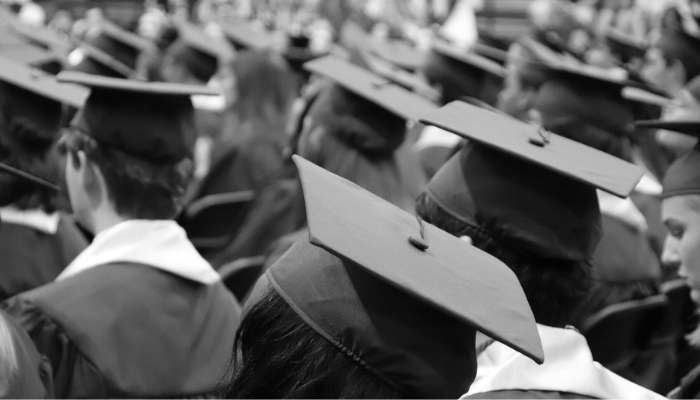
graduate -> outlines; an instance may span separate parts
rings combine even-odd
[[[236,337],[237,360],[227,398],[455,398],[470,385],[476,372],[475,335],[479,329],[535,363],[542,363],[542,353],[532,314],[514,275],[498,260],[404,211],[351,182],[329,172],[298,156],[294,156],[303,188],[309,224],[309,234],[293,245],[258,281],[245,306],[245,315]]]
[[[0,171],[0,219],[4,222],[0,226],[0,257],[3,261],[3,267],[0,271],[0,299],[4,300],[15,295],[50,282],[88,245],[72,218],[64,213],[66,204],[63,196],[57,190],[27,183],[25,179]],[[37,174],[59,185],[62,165],[55,150],[55,145],[59,135],[64,107],[80,107],[89,93],[83,88],[75,85],[61,84],[52,76],[0,57],[0,160],[20,169]]]
[[[558,69],[551,68],[546,79],[538,90],[533,102],[533,110],[543,128],[597,149],[624,160],[631,162],[634,114],[632,104],[622,97],[622,92],[628,82],[610,77],[596,75],[577,68]],[[602,219],[602,236],[592,259],[594,285],[578,314],[576,322],[577,327],[589,316],[609,305],[633,299],[639,299],[658,293],[661,271],[658,256],[652,247],[647,218],[631,199],[622,199],[604,192],[597,192]],[[635,187],[635,191],[658,197],[659,184],[648,175]],[[649,217],[659,219],[658,214]]]
[[[239,307],[210,265],[197,253],[184,232],[173,220],[181,208],[181,198],[192,172],[192,148],[195,137],[191,95],[212,93],[204,87],[140,82],[76,73],[59,74],[59,81],[90,87],[90,95],[60,144],[67,157],[65,175],[73,212],[77,220],[95,235],[93,242],[51,283],[9,299],[2,306],[27,331],[41,353],[51,360],[56,397],[196,397],[216,394],[227,367],[232,361],[233,335],[238,325]]]
[[[662,259],[664,263],[678,268],[678,275],[685,280],[690,288],[691,297],[696,306],[700,297],[698,290],[698,280],[700,273],[698,266],[700,262],[697,252],[698,244],[698,237],[697,233],[700,228],[700,215],[697,207],[700,200],[700,178],[698,174],[699,157],[700,153],[696,147],[674,162],[669,169],[662,183],[663,187],[662,218],[668,230],[668,234],[664,247]],[[695,137],[700,137],[700,118],[696,115],[690,118],[681,120],[666,120],[642,121],[637,124],[646,127],[673,131]],[[695,398],[700,396],[700,370],[696,367],[687,374],[681,381],[680,386],[673,391],[669,396],[673,398]]]
[[[425,123],[432,124],[471,140],[439,170],[417,201],[417,213],[424,219],[458,237],[466,236],[475,245],[505,262],[517,275],[533,310],[545,353],[545,363],[539,366],[498,343],[488,345],[479,356],[477,377],[467,394],[476,398],[530,398],[544,396],[550,398],[586,397],[607,398],[661,398],[656,394],[617,375],[594,362],[585,338],[574,329],[565,327],[573,322],[575,310],[585,298],[591,286],[591,260],[601,235],[601,221],[596,189],[601,189],[618,196],[626,196],[641,177],[642,171],[633,165],[612,156],[510,117],[461,102],[454,102],[421,119]]]
[[[0,398],[49,398],[53,396],[53,383],[50,363],[37,350],[31,339],[23,329],[17,325],[10,316],[0,310]],[[57,186],[37,176],[4,163],[0,162],[0,171],[5,174],[11,175],[27,184],[53,191],[58,190]]]

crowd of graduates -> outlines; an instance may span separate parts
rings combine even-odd
[[[95,7],[78,16],[64,9],[49,15],[29,1],[0,5],[0,397],[449,398],[700,398],[700,117],[700,2],[695,0],[650,1],[536,0],[527,3],[527,30],[514,37],[477,23],[476,13],[490,4],[473,0],[202,1],[194,3],[146,1],[142,15],[126,23]]]

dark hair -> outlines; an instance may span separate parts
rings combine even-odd
[[[464,96],[471,96],[479,99],[492,106],[496,104],[499,91],[503,86],[503,79],[489,73],[433,51],[422,71],[430,85],[439,85],[442,89],[442,102],[447,103],[459,99]]]
[[[626,160],[631,160],[631,145],[627,136],[622,132],[613,132],[610,130],[597,127],[573,117],[565,117],[550,121],[545,121],[543,127],[548,130],[573,140],[587,145],[619,158]]]
[[[306,324],[274,290],[270,290],[245,316],[237,332],[235,341],[236,361],[231,381],[225,397],[237,398],[399,398],[403,395],[353,361]]]
[[[53,150],[59,128],[62,108],[61,104],[37,95],[6,85],[2,85],[0,101],[0,160],[22,170],[32,173],[52,182],[59,182],[61,174],[60,161]],[[0,206],[12,204],[21,209],[39,208],[47,212],[54,212],[64,204],[60,195],[55,191],[28,182],[20,178],[3,175],[0,181]]]
[[[485,225],[474,226],[459,220],[444,210],[424,192],[416,199],[416,213],[426,221],[458,237],[469,236],[474,246],[490,254],[504,262],[517,276],[524,291],[538,323],[558,327],[573,323],[573,314],[590,290],[592,284],[590,263],[540,257],[527,250],[522,244],[508,238],[499,231],[498,227]]]
[[[176,217],[182,206],[182,198],[193,172],[193,162],[188,156],[176,162],[166,163],[155,163],[133,156],[109,146],[101,144],[90,137],[75,130],[71,130],[65,134],[61,142],[61,150],[69,153],[73,158],[77,151],[84,151],[88,160],[98,166],[105,179],[109,196],[118,214],[128,218],[153,219],[171,219]]]

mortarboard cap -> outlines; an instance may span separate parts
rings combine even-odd
[[[370,53],[379,57],[402,69],[409,71],[418,71],[424,63],[426,55],[424,51],[419,50],[409,43],[397,40],[375,40],[370,41],[369,48]]]
[[[101,143],[112,147],[131,155],[157,163],[169,163],[178,161],[191,155],[196,136],[191,95],[215,95],[216,93],[207,87],[168,83],[146,82],[106,77],[74,72],[64,72],[58,75],[59,81],[78,84],[90,88],[90,93],[84,105],[71,123],[72,127]]]
[[[459,99],[465,96],[473,97],[492,105],[496,104],[498,94],[502,88],[505,69],[497,63],[483,56],[465,49],[455,47],[443,41],[436,41],[433,45],[426,58],[422,70],[429,83],[440,88],[443,102],[447,102]]]
[[[469,144],[453,157],[438,171],[429,184],[427,194],[447,212],[462,221],[476,227],[487,224],[502,235],[501,239],[542,257],[580,261],[589,261],[600,237],[600,216],[595,189],[598,188],[619,196],[627,196],[642,176],[642,171],[633,165],[600,151],[507,116],[460,102],[452,102],[420,120],[424,123],[436,126],[471,140]]]
[[[303,188],[309,227],[309,241],[298,242],[262,276],[247,304],[255,304],[255,299],[272,287],[312,329],[375,376],[403,394],[421,397],[452,397],[460,395],[471,383],[476,371],[474,333],[479,330],[541,363],[543,355],[533,316],[516,276],[501,262],[484,252],[392,205],[358,186],[294,155]],[[354,214],[338,210],[362,210]]]
[[[609,28],[604,35],[606,43],[611,52],[619,57],[622,62],[628,62],[634,59],[642,59],[644,58],[649,47],[649,45],[646,41],[641,40],[618,29],[613,28]]]
[[[622,95],[622,91],[627,85],[636,85],[621,75],[617,76],[608,71],[584,65],[571,66],[567,65],[560,65],[555,67],[549,67],[547,73],[550,76],[543,81],[536,94],[533,107],[541,114],[543,125],[548,128],[566,121],[567,123],[573,121],[595,127],[614,136],[624,136],[631,133],[634,116],[631,105]],[[596,143],[601,141],[595,138]]]
[[[30,44],[23,46],[14,46],[10,48],[4,48],[0,50],[0,56],[4,57],[28,66],[37,68],[45,72],[55,75],[63,68],[65,57],[51,50],[47,50]]]
[[[432,45],[432,51],[439,54],[456,60],[471,68],[486,72],[494,76],[502,78],[505,77],[505,68],[501,65],[489,59],[474,52],[458,48],[444,41],[437,40]]]
[[[61,38],[60,33],[57,32],[47,27],[26,24],[18,20],[13,20],[11,23],[11,27],[13,32],[25,39],[30,43],[40,47],[46,50],[50,50],[59,54],[67,54],[73,46],[69,39]]]
[[[700,195],[700,150],[697,143],[695,148],[672,163],[664,176],[662,184],[663,187],[662,198],[666,198],[685,195]],[[700,119],[695,120],[650,120],[637,122],[637,127],[647,128],[662,129],[677,132],[700,139]]]
[[[67,70],[72,71],[114,78],[126,78],[135,77],[136,70],[121,62],[104,51],[85,42],[69,54],[67,58],[68,63]]]
[[[435,108],[435,105],[426,99],[394,84],[389,80],[334,56],[328,56],[305,63],[305,68],[311,72],[327,77],[349,91],[406,120],[414,120],[424,113]]]
[[[182,63],[193,76],[203,83],[207,83],[218,70],[221,62],[231,59],[233,56],[233,51],[227,42],[218,39],[208,34],[202,29],[192,24],[186,23],[182,23],[178,25],[178,39],[173,42],[169,47],[167,51],[173,58]]]
[[[33,68],[21,64],[4,57],[0,56],[0,79],[4,82],[51,100],[77,108],[82,107],[88,95],[88,91],[81,86],[58,82],[55,77]]]
[[[111,22],[105,20],[87,31],[85,37],[85,42],[91,46],[100,50],[131,69],[135,69],[137,65],[137,58],[143,52],[151,50],[154,46],[147,40],[142,38],[137,35],[126,30]]]
[[[534,125],[522,122],[513,118],[461,102],[453,102],[424,116],[421,121],[427,124],[436,126],[454,133],[464,138],[472,140],[497,149],[615,195],[625,197],[630,193],[642,176],[642,171],[636,166],[576,142],[544,130]]]
[[[236,50],[265,50],[273,48],[277,41],[274,35],[270,32],[264,29],[259,29],[255,27],[250,23],[245,21],[237,21],[221,26],[223,32],[226,38],[232,43]]]

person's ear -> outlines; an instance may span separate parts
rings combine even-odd
[[[681,61],[676,59],[671,65],[667,65],[669,69],[669,73],[672,78],[674,83],[676,84],[682,89],[686,81],[686,73],[685,68]]]
[[[79,181],[81,185],[93,203],[98,204],[102,201],[106,193],[106,186],[104,177],[98,167],[93,163],[88,160],[86,154],[82,151],[76,151],[71,158],[72,165],[76,170]]]

